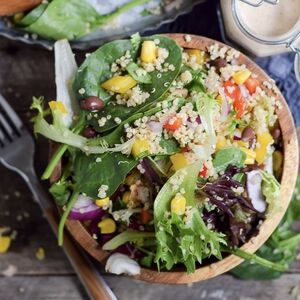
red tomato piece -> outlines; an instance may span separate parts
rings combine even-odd
[[[237,99],[233,102],[233,106],[236,111],[237,115],[236,113],[236,118],[239,119],[241,118],[245,111],[246,107],[246,101],[244,97],[239,97],[241,98]]]
[[[142,224],[146,224],[147,223],[153,219],[153,215],[147,210],[142,210],[140,214],[140,219]]]
[[[245,85],[251,95],[255,93],[256,90],[259,85],[259,80],[255,78],[250,77],[246,80]]]
[[[242,95],[239,86],[234,83],[230,80],[228,80],[223,83],[223,85],[225,94],[229,97],[234,101],[240,98],[241,98]]]
[[[174,117],[172,117],[168,122],[163,125],[163,128],[173,131],[177,130],[182,125],[182,121],[181,118],[177,118],[176,116],[174,120]]]
[[[198,176],[202,177],[206,177],[208,169],[205,164],[204,164],[201,171],[199,172]]]

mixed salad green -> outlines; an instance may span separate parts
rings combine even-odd
[[[34,98],[32,108],[38,112],[34,120],[34,131],[60,144],[43,175],[43,180],[50,177],[58,161],[62,159],[62,173],[60,179],[50,187],[50,192],[63,211],[59,229],[59,245],[63,244],[63,229],[67,218],[82,221],[93,237],[104,250],[111,251],[110,267],[115,254],[123,253],[144,266],[170,270],[177,265],[184,265],[188,273],[193,273],[198,265],[222,259],[224,254],[231,253],[282,273],[286,269],[285,260],[275,261],[244,252],[240,247],[259,232],[260,227],[266,217],[270,217],[278,209],[280,186],[276,178],[280,178],[283,161],[281,135],[275,112],[276,100],[246,66],[238,63],[239,52],[214,44],[205,49],[182,49],[173,39],[160,35],[144,37],[135,34],[128,40],[119,40],[108,43],[89,55],[78,69],[72,52],[66,39],[55,43],[57,100],[49,102],[50,109],[44,107],[43,98]],[[278,230],[290,224],[289,216]],[[52,118],[52,124],[46,120],[50,114]],[[285,229],[285,234],[292,238],[292,234]]]

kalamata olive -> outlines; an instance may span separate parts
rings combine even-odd
[[[281,130],[279,128],[275,128],[271,130],[271,134],[274,140],[277,140],[281,135]]]
[[[248,142],[254,139],[255,139],[256,135],[255,136],[255,131],[253,130],[254,129],[253,128],[249,127],[249,126],[245,128],[242,133],[242,140],[246,142]]]
[[[87,138],[91,138],[96,136],[96,132],[91,126],[87,126],[82,132],[82,135]]]
[[[91,96],[81,100],[80,104],[83,109],[85,110],[94,111],[92,112],[97,111],[103,108],[104,106],[104,102],[99,98],[95,96]]]
[[[215,67],[218,72],[221,68],[222,68],[226,66],[227,64],[226,60],[222,58],[217,58],[217,59],[210,61],[210,65]]]

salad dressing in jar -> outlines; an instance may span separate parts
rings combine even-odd
[[[299,30],[300,22],[300,0],[281,0],[276,5],[268,3],[264,3],[259,6],[252,6],[241,1],[236,1],[236,7],[237,7],[241,18],[248,27],[251,32],[262,39],[283,39],[294,32],[296,35]],[[221,0],[220,2],[225,25],[225,29],[227,34],[231,39],[256,56],[266,56],[289,51],[283,44],[279,45],[266,45],[253,40],[242,32],[236,23],[233,16],[233,1],[229,0]],[[258,0],[249,0],[253,5],[258,4]]]

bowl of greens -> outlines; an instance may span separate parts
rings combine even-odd
[[[53,0],[49,1],[43,1],[33,9],[24,13],[18,13],[9,18],[0,18],[0,34],[9,38],[19,40],[26,43],[42,45],[47,48],[52,49],[55,40],[67,38],[71,42],[72,48],[83,49],[94,47],[98,47],[109,40],[113,40],[128,36],[135,32],[156,29],[161,25],[174,20],[180,15],[188,12],[197,4],[206,0],[187,0],[185,1],[177,0],[82,0]]]
[[[34,98],[32,106],[38,113],[34,120],[34,130],[57,144],[42,179],[52,178],[50,192],[61,212],[58,240],[63,245],[63,232],[65,225],[77,242],[91,255],[105,265],[108,272],[119,274],[125,273],[146,281],[165,283],[185,283],[208,279],[230,270],[246,259],[281,272],[287,267],[264,259],[253,254],[270,236],[281,220],[289,204],[297,176],[298,158],[298,147],[295,127],[286,102],[270,78],[246,56],[222,43],[203,37],[180,34],[160,35],[141,37],[137,33],[129,39],[109,42],[90,54],[78,68],[68,42],[63,40],[55,43],[55,63],[57,92],[56,101],[50,101],[47,108],[42,98]],[[53,117],[50,123],[45,119],[49,114]]]

